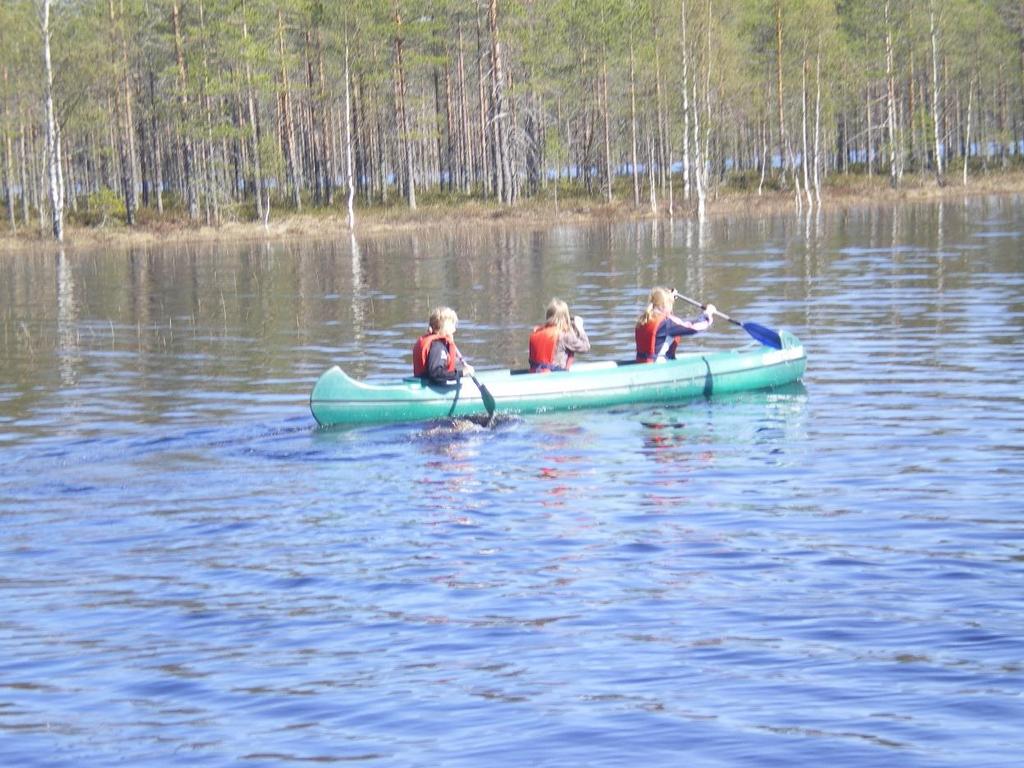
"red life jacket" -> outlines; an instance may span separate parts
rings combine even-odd
[[[426,376],[430,348],[435,340],[442,340],[447,346],[448,356],[447,371],[454,372],[459,354],[456,345],[451,337],[433,332],[429,332],[418,338],[412,349],[413,363],[413,375],[419,377]]]
[[[537,326],[529,338],[529,352],[530,372],[548,372],[567,369],[571,362],[571,355],[569,358],[565,369],[555,364],[555,356],[560,335],[559,329],[555,326]]]
[[[662,314],[657,314],[645,324],[636,326],[635,331],[636,348],[637,352],[636,357],[637,362],[648,363],[654,362],[657,356],[656,343],[657,330],[664,318]]]
[[[644,363],[651,363],[656,361],[658,357],[657,341],[659,329],[663,323],[670,319],[678,321],[676,318],[659,313],[646,324],[636,326],[635,334],[637,354],[636,361]],[[677,346],[681,340],[681,337],[675,337],[665,351],[665,357],[673,358]]]

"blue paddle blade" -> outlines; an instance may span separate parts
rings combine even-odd
[[[743,329],[753,338],[762,344],[772,348],[781,350],[783,346],[779,333],[773,330],[755,323],[747,322],[741,324]]]

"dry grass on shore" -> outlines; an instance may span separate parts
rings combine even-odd
[[[556,200],[552,196],[527,200],[511,208],[477,201],[443,201],[422,203],[415,211],[399,205],[386,208],[356,209],[356,232],[360,237],[434,227],[453,228],[499,224],[544,228],[557,225],[644,219],[668,216],[664,208],[656,215],[646,204],[637,209],[623,199],[610,203],[581,197]],[[340,207],[295,214],[283,210],[273,213],[267,226],[252,221],[228,221],[218,227],[196,226],[181,220],[148,218],[132,229],[116,221],[101,227],[68,225],[65,234],[65,245],[91,247],[139,247],[172,242],[204,242],[289,239],[307,237],[349,237],[346,209]],[[892,205],[985,195],[1024,194],[1024,171],[1011,171],[973,175],[964,186],[960,177],[949,177],[941,187],[932,176],[907,176],[899,189],[892,189],[886,176],[832,176],[822,196],[822,208],[829,210],[878,205]],[[792,191],[765,190],[760,196],[755,189],[724,188],[707,204],[709,217],[740,214],[769,215],[797,210]],[[0,234],[0,250],[11,251],[28,247],[54,245],[48,234],[33,227],[13,234],[8,231]],[[691,210],[679,210],[678,199],[676,216],[693,216]]]

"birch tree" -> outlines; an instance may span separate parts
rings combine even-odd
[[[64,232],[64,198],[59,127],[54,116],[53,79],[51,48],[51,0],[41,0],[39,17],[44,67],[44,90],[46,137],[46,149],[49,185],[49,197],[53,237],[58,242],[63,242]]]

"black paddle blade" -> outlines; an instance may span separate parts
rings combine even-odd
[[[762,344],[769,347],[780,350],[784,347],[779,333],[771,329],[752,322],[746,322],[742,324],[743,329],[753,338]]]

